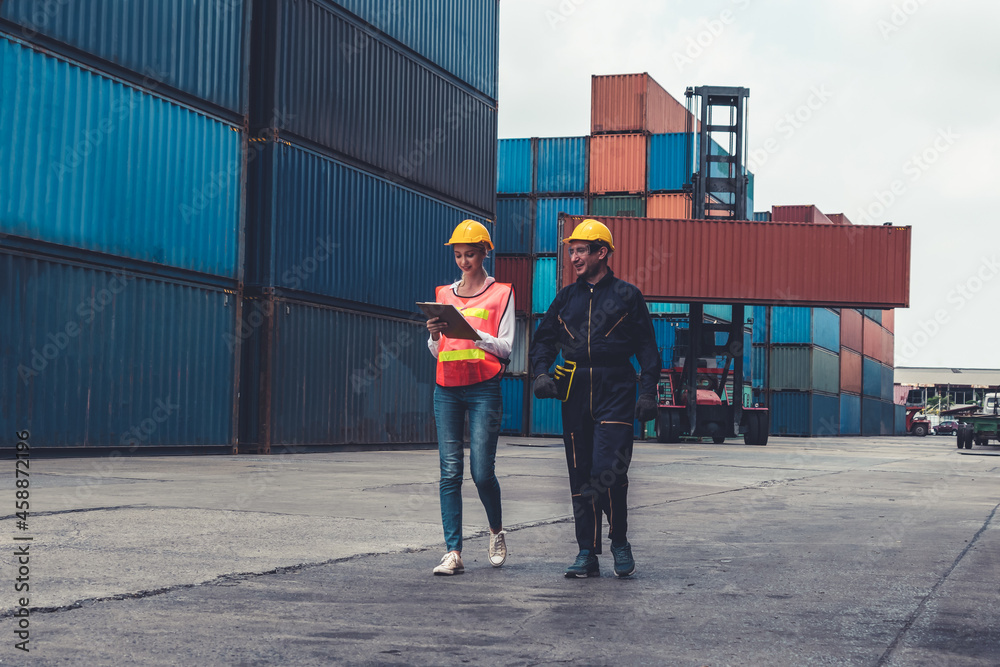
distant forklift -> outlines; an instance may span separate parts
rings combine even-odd
[[[906,415],[906,433],[918,436],[926,436],[930,431],[931,425],[929,419],[921,413],[927,408],[923,390],[919,389],[911,389],[908,393],[905,405]]]

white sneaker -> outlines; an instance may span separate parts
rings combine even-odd
[[[450,551],[443,556],[439,565],[434,568],[433,573],[436,575],[451,575],[464,573],[464,567],[459,553],[454,551]]]
[[[502,530],[497,533],[490,532],[490,540],[488,550],[488,554],[490,562],[493,567],[499,567],[504,564],[507,556],[507,550],[505,542],[506,531]]]

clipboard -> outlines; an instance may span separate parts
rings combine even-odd
[[[449,325],[442,334],[450,338],[471,340],[475,341],[482,340],[471,325],[454,305],[434,302],[417,302],[416,305],[430,318],[438,317]]]

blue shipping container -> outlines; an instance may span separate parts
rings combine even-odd
[[[754,345],[752,351],[752,357],[751,361],[752,367],[752,376],[751,385],[755,388],[766,388],[768,379],[768,352],[765,346]]]
[[[679,322],[676,320],[661,318],[655,318],[652,320],[657,347],[660,351],[661,361],[661,367],[667,369],[673,367],[673,353],[676,342],[676,332],[679,327]]]
[[[862,312],[864,316],[880,324],[882,323],[882,310],[878,309],[863,309]]]
[[[840,394],[840,435],[860,435],[861,431],[861,397],[857,395],[847,394]]]
[[[279,9],[274,86],[274,108],[265,106],[280,134],[300,137],[420,185],[420,189],[493,215],[496,193],[497,103],[475,94],[427,66],[383,36],[371,34],[318,0],[285,1]],[[358,54],[345,55],[344,46],[363,44]],[[267,105],[267,86],[261,85],[259,104]]]
[[[532,239],[533,235],[532,214],[533,204],[532,200],[525,198],[514,198],[498,197],[496,205],[496,223],[493,241],[496,252],[503,254],[530,254],[532,250]]]
[[[768,307],[764,306],[752,306],[751,315],[753,319],[753,342],[759,344],[763,344],[768,342]]]
[[[839,313],[825,308],[812,308],[777,306],[771,308],[770,334],[772,343],[781,344],[799,343],[804,344],[814,344],[834,352],[839,352],[840,344],[840,328]]]
[[[862,426],[861,431],[862,435],[880,435],[882,432],[882,402],[877,398],[862,397]]]
[[[768,222],[771,221],[771,211],[765,211],[763,212],[753,212],[753,220],[756,221]]]
[[[825,437],[839,434],[840,404],[838,397],[810,392],[777,391],[771,393],[770,412],[771,433],[775,435],[791,435]]]
[[[503,415],[500,430],[504,433],[511,433],[519,435],[523,433],[523,418],[524,406],[523,402],[526,382],[526,376],[506,376],[501,379],[501,389],[503,404]]]
[[[234,432],[237,329],[235,296],[231,292],[156,279],[145,275],[101,270],[0,251],[0,435],[0,446],[13,448],[16,431],[29,430],[33,448],[71,447],[232,446],[235,442]]]
[[[538,399],[531,396],[531,416],[529,434],[539,436],[562,437],[562,430],[561,410],[562,404],[559,400],[551,399]]]
[[[118,0],[79,0],[40,3],[36,0],[7,0],[0,4],[0,17],[23,27],[14,36],[30,40],[41,34],[103,59],[113,69],[111,63],[131,70],[146,88],[157,89],[169,86],[237,113],[245,115],[250,13],[249,3],[242,0],[225,0],[221,2],[192,2],[188,0],[159,0],[147,3],[125,2]],[[38,83],[40,90],[49,85]]]
[[[894,431],[895,405],[890,401],[881,401],[881,435],[893,435]]]
[[[497,93],[498,0],[476,0],[472,2],[458,0],[424,3],[400,2],[386,2],[382,0],[332,0],[357,16],[495,100]],[[361,54],[368,42],[363,40],[350,45],[349,54]]]
[[[532,192],[533,172],[533,166],[532,143],[531,139],[500,139],[497,143],[497,193],[510,194],[528,194]]]
[[[880,398],[884,401],[892,402],[894,397],[894,371],[893,367],[880,364],[881,376],[881,385]]]
[[[582,193],[586,192],[587,174],[587,137],[561,137],[559,138],[542,138],[537,141],[536,190],[541,193]]]
[[[866,357],[862,358],[862,395],[878,398],[882,396],[882,364]]]
[[[648,160],[648,191],[678,191],[691,181],[690,169],[693,162],[688,152],[693,150],[691,146],[691,135],[683,133],[652,134],[649,139]]]
[[[0,139],[0,232],[231,278],[238,279],[243,159],[243,140],[239,129],[0,37],[0,76],[6,92],[0,98],[0,125],[9,129]]]
[[[894,435],[906,435],[906,409],[904,405],[894,405]]]
[[[558,216],[560,212],[575,215],[585,215],[586,201],[583,197],[566,197],[564,198],[539,198],[536,203],[535,234],[534,253],[558,253],[564,247],[559,239],[558,226]]]
[[[532,312],[541,314],[545,313],[557,294],[558,289],[557,274],[557,258],[538,258],[535,263],[532,290]]]
[[[732,305],[714,304],[704,304],[704,316],[713,317],[724,322],[728,322],[732,321]]]
[[[279,287],[413,312],[417,301],[433,301],[435,286],[451,283],[461,276],[449,247],[444,245],[457,224],[467,218],[477,218],[472,213],[296,146],[270,144],[263,150],[272,152],[273,160],[260,159],[265,164],[271,163],[271,171],[260,170],[261,177],[273,179],[273,200],[270,208],[261,213],[259,255],[247,257],[248,284]],[[388,245],[401,250],[391,252]]]
[[[689,305],[685,303],[667,303],[647,302],[648,311],[652,314],[685,314],[689,312]]]

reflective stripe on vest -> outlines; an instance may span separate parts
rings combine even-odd
[[[472,359],[486,359],[486,351],[476,348],[466,349],[451,350],[439,352],[438,359],[442,362],[448,362]]]
[[[461,311],[464,316],[469,317],[474,317],[485,320],[488,320],[490,315],[490,311],[484,308],[467,308]]]
[[[445,331],[439,340],[436,383],[443,386],[466,386],[494,378],[502,372],[502,365],[496,356],[475,346],[475,342],[470,340],[449,338]],[[453,305],[471,322],[475,329],[494,337],[498,336],[500,322],[506,310],[513,307],[510,301],[513,292],[510,284],[493,282],[478,295],[473,297],[458,297],[450,286],[439,286],[436,291],[436,301]]]

